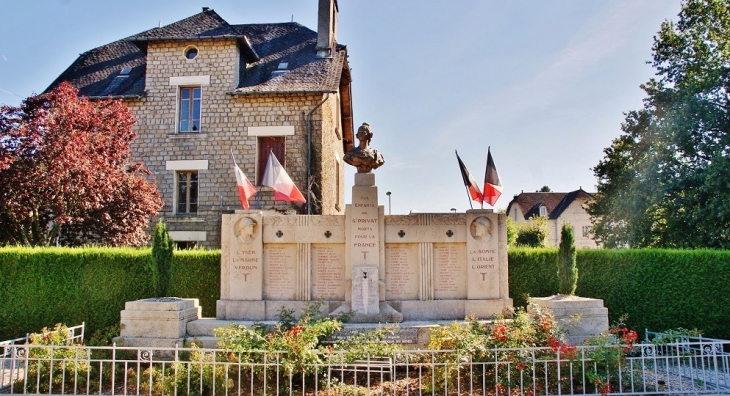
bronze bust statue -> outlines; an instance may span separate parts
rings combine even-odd
[[[369,147],[373,134],[368,123],[363,123],[358,129],[356,136],[359,141],[359,145],[348,151],[344,156],[344,162],[357,168],[358,173],[368,173],[384,164],[383,156],[376,150]]]

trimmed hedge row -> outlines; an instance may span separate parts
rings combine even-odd
[[[0,341],[23,336],[28,332],[37,332],[45,326],[52,326],[60,321],[72,327],[85,321],[87,325],[86,333],[90,336],[93,332],[119,323],[120,313],[126,301],[135,300],[152,296],[155,288],[150,280],[149,267],[151,260],[150,250],[106,248],[19,248],[0,248]]]
[[[150,249],[69,248],[1,248],[0,256],[0,340],[15,338],[58,322],[74,325],[87,321],[87,335],[119,324],[119,312],[127,301],[152,297],[155,289],[150,276],[151,260]],[[629,314],[628,325],[638,330],[646,328],[661,330],[680,327],[701,329],[706,336],[730,339],[730,251],[688,250],[579,250],[577,259],[579,271],[577,296],[601,298],[609,309],[610,320],[615,323],[622,314]],[[220,251],[177,251],[174,257],[168,294],[172,296],[199,298],[205,317],[213,317],[220,290]],[[516,306],[525,306],[527,296],[550,296],[558,291],[556,249],[517,249],[509,250],[509,266],[510,292]]]
[[[216,302],[220,297],[220,266],[221,256],[219,250],[184,250],[174,252],[170,283],[168,290],[168,295],[184,298],[198,298],[202,309],[203,317],[216,317]]]
[[[0,340],[16,338],[48,326],[61,322],[71,326],[86,322],[87,338],[96,332],[118,325],[125,302],[135,300],[154,297],[155,287],[151,274],[152,262],[151,249],[109,248],[14,248],[0,248]],[[205,316],[214,318],[216,302],[219,298],[220,288],[220,251],[177,251],[174,256],[168,293],[172,296],[199,298]]]
[[[576,295],[584,297],[602,298],[609,311],[609,319],[613,324],[624,314],[628,315],[627,325],[638,330],[644,329],[663,330],[681,327],[701,330],[705,336],[730,339],[730,251],[704,250],[663,250],[659,249],[621,250],[578,250],[577,255],[579,277]],[[557,293],[557,249],[509,249],[509,262],[510,295],[514,298],[515,306],[526,306],[526,296],[548,296]]]

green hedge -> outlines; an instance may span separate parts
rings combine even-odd
[[[202,309],[203,317],[216,317],[216,301],[220,299],[220,264],[221,256],[219,250],[183,250],[174,253],[170,284],[168,290],[168,295],[184,298],[198,298]]]
[[[151,256],[150,249],[68,248],[1,248],[0,253],[0,340],[14,338],[59,322],[74,326],[86,320],[88,336],[97,330],[117,325],[125,302],[154,296],[154,288],[150,275]],[[680,327],[701,329],[706,336],[730,339],[730,251],[688,250],[579,250],[577,257],[579,273],[576,295],[603,299],[613,323],[623,314],[629,314],[627,325],[638,330],[646,328],[661,330]],[[194,251],[175,251],[168,295],[182,297],[199,298],[205,317],[213,317],[220,290],[220,251]],[[550,296],[558,291],[556,258],[558,249],[518,249],[509,249],[509,275],[510,293],[516,306],[525,306],[527,296]]]
[[[71,326],[86,322],[87,338],[99,330],[118,325],[125,302],[154,297],[154,287],[150,271],[152,260],[151,249],[111,248],[1,248],[0,254],[0,340],[15,338],[61,322]],[[220,251],[175,251],[168,294],[172,296],[199,298],[205,316],[214,318],[216,302],[219,298],[220,288]]]
[[[613,323],[624,314],[628,315],[627,325],[636,329],[666,330],[680,327],[700,329],[705,336],[730,339],[730,258],[730,251],[698,250],[671,250],[646,249],[642,250],[579,250],[577,256],[579,277],[576,295],[602,299],[609,310],[609,320]],[[510,295],[514,298],[515,306],[525,306],[525,296],[548,296],[557,293],[556,263],[557,249],[509,249],[509,262]]]
[[[148,266],[151,255],[149,250],[98,248],[73,249],[69,248],[2,248],[0,254],[0,340],[21,337],[28,332],[38,332],[42,327],[61,322],[71,326],[86,322],[88,336],[97,330],[119,323],[120,312],[126,301],[149,297],[153,292],[153,286],[149,281]]]

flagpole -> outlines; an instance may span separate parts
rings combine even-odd
[[[459,151],[455,150],[455,153],[460,166],[460,170],[465,186],[465,190],[467,193],[467,197],[469,201],[470,206],[471,210],[473,207],[471,199],[471,195],[469,191],[469,187],[467,185],[468,182],[467,177],[464,172],[465,172],[464,166],[459,156],[458,157],[458,152]]]
[[[479,207],[482,209],[484,209],[483,205],[484,201],[484,197],[482,197],[482,199],[480,203],[481,206]],[[486,191],[483,191],[483,193],[486,193]],[[486,177],[486,172],[485,174],[485,179]],[[489,147],[488,150],[489,152]]]
[[[465,186],[465,189],[467,193],[468,201],[469,199],[470,208],[473,209],[472,200],[471,201],[471,196],[470,194],[467,186]]]

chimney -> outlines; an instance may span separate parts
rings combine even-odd
[[[337,17],[338,9],[337,0],[319,0],[318,13],[318,34],[316,50],[318,57],[322,58],[331,56],[334,50],[334,47],[336,43],[337,21]]]

